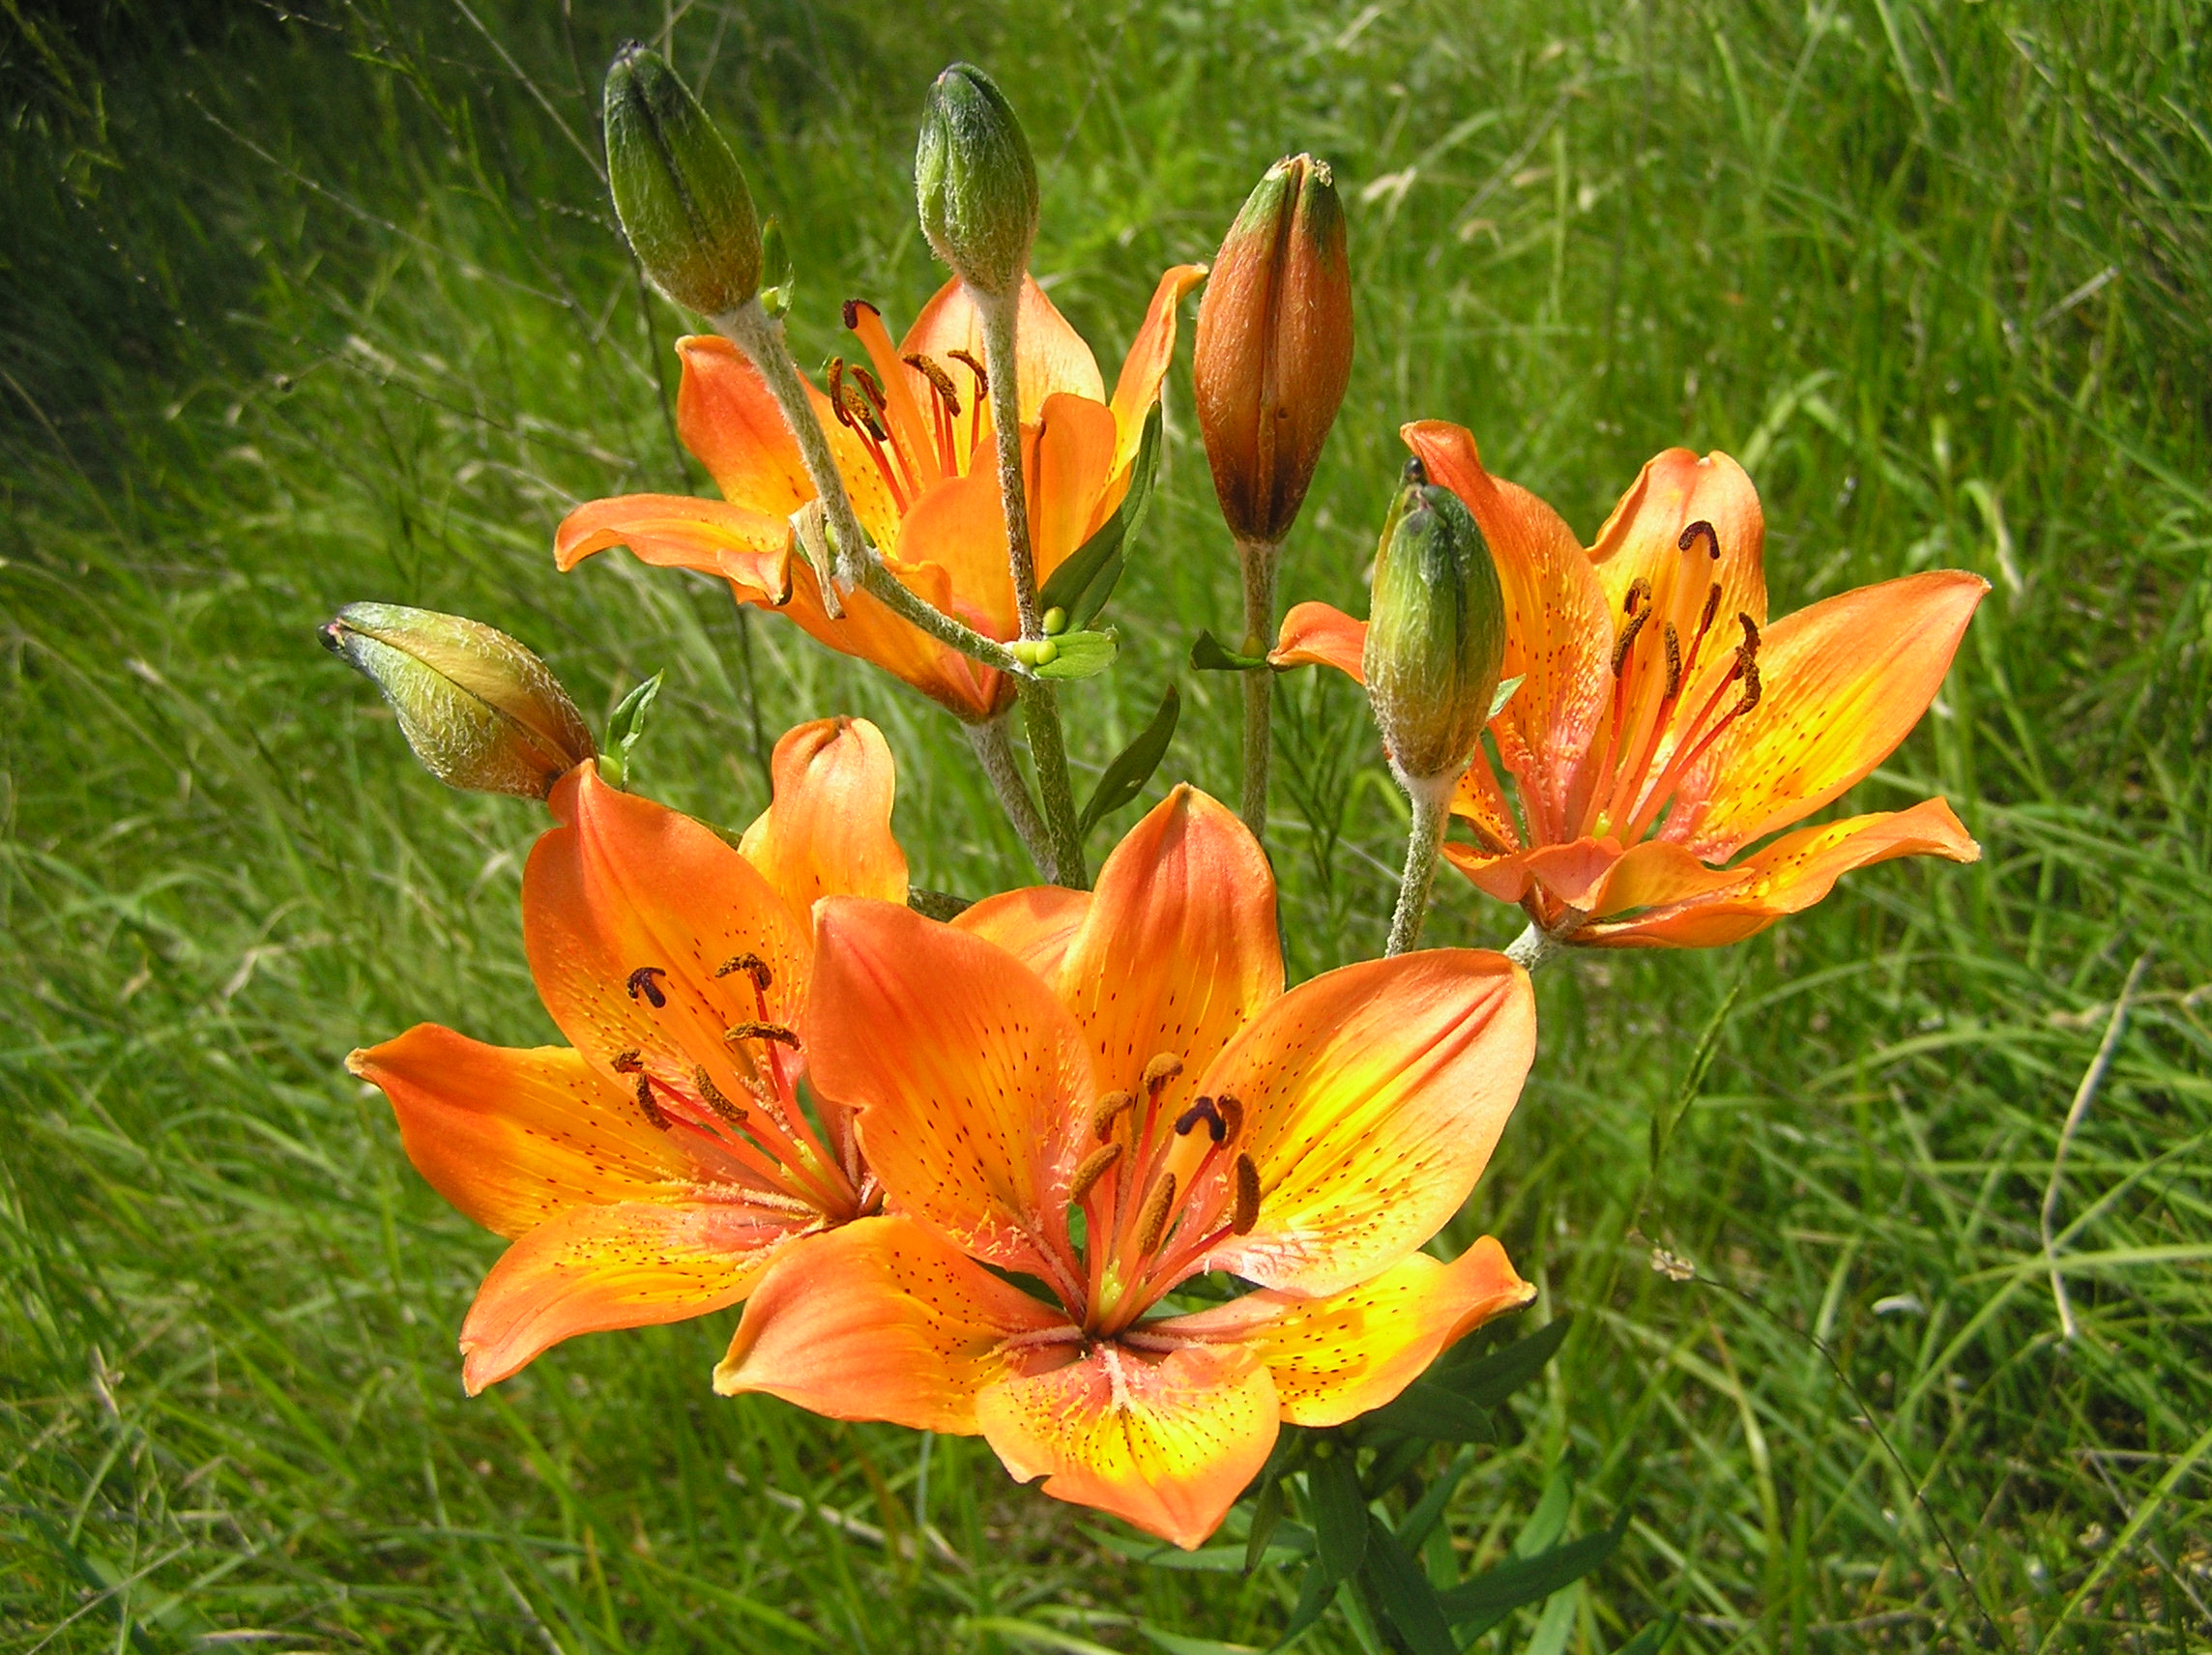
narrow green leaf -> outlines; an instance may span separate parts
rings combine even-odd
[[[1484,1616],[1489,1624],[1511,1610],[1542,1599],[1587,1575],[1617,1548],[1625,1527],[1618,1523],[1610,1529],[1545,1550],[1531,1556],[1516,1557],[1440,1594],[1440,1600],[1450,1620],[1468,1637],[1468,1623]]]
[[[1454,1640],[1445,1611],[1421,1567],[1384,1524],[1370,1513],[1365,1564],[1366,1580],[1381,1607],[1415,1655],[1459,1655],[1460,1646]]]
[[[1497,1434],[1488,1410],[1444,1384],[1425,1379],[1415,1381],[1389,1404],[1360,1418],[1362,1428],[1400,1432],[1414,1437],[1454,1442],[1494,1441]]]
[[[1255,1646],[1222,1641],[1179,1634],[1140,1620],[1136,1629],[1167,1655],[1262,1655]]]
[[[1571,1472],[1565,1464],[1556,1466],[1536,1506],[1511,1549],[1516,1557],[1528,1557],[1553,1547],[1564,1529],[1571,1507],[1574,1484]]]
[[[1408,1513],[1398,1528],[1399,1541],[1410,1551],[1418,1551],[1440,1522],[1452,1495],[1473,1466],[1474,1454],[1472,1448],[1463,1448]]]
[[[1281,1638],[1272,1648],[1278,1652],[1286,1648],[1318,1622],[1335,1597],[1339,1582],[1318,1558],[1307,1567],[1301,1582],[1300,1592]]]
[[[1039,678],[1062,682],[1077,681],[1095,676],[1112,666],[1118,654],[1118,635],[1110,629],[1102,631],[1069,631],[1046,641],[1055,646],[1054,659],[1033,668]]]
[[[1658,1655],[1671,1640],[1679,1623],[1679,1615],[1670,1614],[1667,1618],[1644,1628],[1616,1651],[1614,1655]]]
[[[1215,1545],[1185,1552],[1175,1547],[1086,1526],[1084,1533],[1104,1549],[1132,1561],[1179,1572],[1244,1573],[1248,1547],[1242,1542]],[[1316,1542],[1311,1531],[1298,1524],[1279,1524],[1261,1561],[1278,1565],[1291,1563],[1313,1553]]]
[[[1079,818],[1079,832],[1087,834],[1103,817],[1137,798],[1166,754],[1179,719],[1180,701],[1178,686],[1170,682],[1155,713],[1147,726],[1107,766]]]
[[[1551,1358],[1571,1329],[1571,1317],[1563,1315],[1519,1340],[1479,1356],[1454,1351],[1433,1365],[1420,1383],[1442,1387],[1481,1408],[1495,1408],[1534,1378]]]
[[[1269,1480],[1256,1500],[1246,1544],[1244,1571],[1248,1575],[1258,1568],[1266,1553],[1270,1540],[1283,1515],[1284,1503],[1283,1486],[1279,1480]]]
[[[603,744],[598,764],[603,780],[618,788],[626,786],[630,753],[643,737],[649,714],[662,684],[664,674],[662,670],[635,686],[620,703],[609,722],[607,740]]]
[[[1308,1491],[1312,1498],[1318,1552],[1323,1567],[1338,1582],[1357,1574],[1364,1558],[1368,1541],[1369,1518],[1351,1447],[1339,1444],[1335,1452],[1314,1459],[1307,1470]]]
[[[1109,599],[1124,566],[1127,548],[1134,540],[1147,510],[1158,468],[1162,414],[1157,403],[1150,413],[1132,466],[1128,487],[1118,509],[1089,539],[1055,569],[1038,595],[1039,612],[1057,607],[1066,611],[1071,628],[1085,628]]]
[[[1231,651],[1214,636],[1209,629],[1202,629],[1192,647],[1189,659],[1193,669],[1203,671],[1252,671],[1266,668],[1268,664],[1265,657],[1246,655]]]
[[[1497,717],[1510,701],[1525,679],[1523,675],[1501,681],[1495,691],[1486,717],[1486,722]]]

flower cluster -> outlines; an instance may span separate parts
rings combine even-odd
[[[1516,1105],[1536,1049],[1529,965],[1562,945],[1702,945],[1732,942],[1821,898],[1846,870],[1906,854],[1978,854],[1943,800],[1776,833],[1841,797],[1896,747],[1933,699],[1984,586],[1971,574],[1924,573],[1834,597],[1768,625],[1759,500],[1733,461],[1672,450],[1650,462],[1588,549],[1536,496],[1487,474],[1467,430],[1431,421],[1403,428],[1414,456],[1381,538],[1369,622],[1310,602],[1275,617],[1275,569],[1351,375],[1352,315],[1343,212],[1327,166],[1299,156],[1271,168],[1227,235],[1197,322],[1195,409],[1247,598],[1242,655],[1202,637],[1193,664],[1247,674],[1241,811],[1174,785],[1087,879],[1085,834],[1142,792],[1173,736],[1176,696],[1075,813],[1055,695],[1114,661],[1113,632],[1093,625],[1129,553],[1156,460],[1158,410],[1196,263],[1166,271],[1113,389],[1027,269],[1039,217],[1035,171],[1010,105],[981,72],[956,65],[932,89],[917,167],[922,227],[954,274],[896,344],[873,304],[843,305],[852,349],[810,384],[791,361],[751,193],[732,151],[660,59],[627,47],[608,76],[606,131],[615,203],[648,276],[714,330],[680,342],[679,430],[722,497],[632,495],[581,505],[554,538],[562,570],[605,548],[703,573],[906,682],[961,719],[1046,882],[919,913],[893,828],[894,760],[874,724],[833,716],[799,726],[775,746],[771,804],[737,840],[625,789],[626,738],[597,744],[553,676],[521,644],[473,621],[378,604],[341,610],[324,642],[377,681],[424,764],[452,785],[541,798],[552,814],[523,874],[524,944],[541,1001],[568,1046],[509,1050],[425,1023],[347,1060],[389,1097],[414,1166],[462,1212],[509,1240],[461,1324],[462,1382],[475,1395],[571,1336],[742,1309],[713,1388],[776,1396],[826,1416],[982,1436],[1014,1477],[1193,1548],[1270,1466],[1286,1427],[1328,1432],[1393,1403],[1459,1338],[1536,1295],[1490,1237],[1446,1261],[1427,1251],[1470,1199]],[[1271,677],[1311,662],[1359,678],[1415,821],[1388,952],[1287,987],[1265,825]],[[1439,857],[1532,921],[1512,953],[1415,947]],[[1034,795],[1003,731],[1016,705],[1027,722]]]

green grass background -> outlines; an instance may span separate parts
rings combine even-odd
[[[516,894],[535,806],[444,792],[414,766],[368,687],[315,649],[314,623],[359,596],[466,611],[538,647],[597,718],[643,675],[669,672],[638,784],[723,824],[762,805],[765,743],[797,719],[848,711],[883,724],[903,767],[898,828],[923,884],[974,896],[1026,874],[946,718],[705,584],[610,556],[556,576],[550,530],[581,498],[707,485],[670,429],[675,312],[642,293],[594,173],[597,70],[626,34],[662,40],[747,154],[757,195],[793,229],[801,360],[829,352],[841,298],[871,296],[900,324],[940,279],[912,221],[911,128],[931,73],[966,56],[1001,74],[1028,122],[1045,184],[1038,269],[1112,369],[1164,264],[1207,254],[1261,168],[1296,147],[1329,157],[1348,193],[1360,333],[1353,388],[1287,559],[1285,594],[1354,606],[1408,417],[1454,418],[1587,535],[1644,456],[1674,441],[1735,452],[1763,491],[1776,609],[1923,566],[1973,567],[1994,583],[1935,711],[1852,804],[1948,795],[1987,850],[1979,866],[1890,864],[1751,944],[1712,954],[1570,959],[1543,975],[1543,1048],[1523,1106],[1454,1239],[1493,1230],[1576,1332],[1450,1509],[1466,1565],[1499,1556],[1560,1464],[1576,1477],[1575,1529],[1629,1519],[1614,1559],[1483,1647],[1596,1653],[1679,1610],[1678,1650],[2203,1649],[2212,1636],[2212,1026],[2207,743],[2212,738],[2212,15],[2202,4],[1924,0],[715,0],[660,8],[494,0],[0,4],[0,1643],[13,1650],[933,1650],[1173,1648],[1144,1628],[1263,1646],[1286,1612],[1282,1583],[1124,1563],[969,1442],[819,1422],[768,1399],[714,1400],[706,1375],[735,1318],[570,1343],[476,1403],[459,1396],[453,1332],[497,1242],[450,1212],[404,1163],[387,1108],[339,1068],[346,1049],[428,1017],[518,1043],[551,1036],[520,960]],[[1232,791],[1236,684],[1181,666],[1199,625],[1234,630],[1236,578],[1188,417],[1186,331],[1160,504],[1116,610],[1130,646],[1115,675],[1069,694],[1079,761],[1094,769],[1178,678],[1189,705],[1161,777]],[[1403,824],[1354,691],[1310,674],[1285,682],[1273,846],[1295,974],[1380,950]],[[2036,1227],[2062,1121],[2139,958],[2138,995],[2066,1163],[2058,1217],[2081,1335],[2062,1342]],[[1447,874],[1432,939],[1500,944],[1516,921]],[[1650,1120],[1689,1102],[1655,1170]],[[1698,1264],[1690,1283],[1653,1271],[1655,1244]],[[1701,1080],[1691,1054],[1732,992]],[[1357,1648],[1332,1620],[1305,1647]]]

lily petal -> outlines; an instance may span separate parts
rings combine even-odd
[[[1391,1401],[1445,1349],[1489,1320],[1531,1302],[1536,1290],[1517,1275],[1499,1241],[1485,1235],[1450,1265],[1416,1252],[1376,1277],[1337,1293],[1316,1299],[1265,1290],[1193,1315],[1145,1324],[1144,1333],[1162,1339],[1188,1339],[1207,1344],[1234,1343],[1253,1352],[1272,1376],[1284,1422],[1310,1427],[1336,1426]]]
[[[1088,1041],[1098,1089],[1142,1092],[1144,1068],[1163,1052],[1180,1059],[1184,1072],[1162,1095],[1161,1107],[1173,1110],[1234,1034],[1282,995],[1283,966],[1276,930],[1274,880],[1263,852],[1238,818],[1211,798],[1182,784],[1150,811],[1110,855],[1100,872],[1088,912],[1067,951],[1058,980],[1060,994]]]
[[[647,565],[686,568],[728,578],[741,600],[779,606],[791,593],[790,525],[786,519],[768,516],[748,508],[686,496],[632,495],[594,500],[566,516],[555,534],[556,566],[565,572],[594,553],[623,544]]]
[[[977,901],[949,922],[954,928],[981,938],[1008,951],[1048,984],[1056,979],[1067,950],[1091,905],[1091,894],[1055,885],[1012,890]]]
[[[704,464],[726,501],[782,521],[816,494],[795,442],[776,403],[754,367],[731,341],[713,335],[689,335],[676,341],[682,369],[677,403],[678,432],[685,447]]]
[[[1341,1292],[1399,1261],[1433,1235],[1467,1200],[1517,1100],[1536,1046],[1534,1004],[1527,973],[1500,954],[1470,950],[1437,950],[1356,964],[1316,977],[1278,1000],[1218,1058],[1201,1082],[1205,1093],[1236,1097],[1243,1108],[1242,1147],[1257,1168],[1260,1195],[1256,1226],[1213,1249],[1193,1270],[1227,1270],[1263,1286],[1307,1295]],[[1195,1197],[1216,1215],[1229,1205],[1225,1176]]]
[[[1106,401],[1103,380],[1091,351],[1033,278],[1025,275],[1017,317],[1020,418],[1024,423],[1033,422],[1048,396],[1064,391],[1102,404]],[[922,309],[900,345],[901,355],[924,354],[945,363],[953,350],[963,350],[979,362],[985,361],[980,318],[960,280],[948,280]]]
[[[729,1201],[674,1203],[635,1201],[572,1208],[523,1235],[501,1257],[480,1289],[460,1332],[464,1386],[471,1396],[518,1371],[550,1346],[577,1334],[667,1323],[721,1310],[743,1296],[776,1249],[816,1221]]]
[[[887,1421],[917,1429],[970,1435],[976,1433],[975,1396],[985,1385],[1027,1371],[1036,1360],[1073,1348],[1036,1340],[1066,1321],[1058,1312],[986,1270],[911,1218],[888,1216],[863,1219],[806,1238],[784,1253],[749,1297],[744,1317],[713,1380],[718,1394],[765,1392],[830,1418]]]
[[[1901,812],[1868,814],[1802,829],[1780,838],[1731,870],[1707,870],[1684,849],[1658,841],[1645,842],[1621,862],[1606,891],[1605,914],[1645,912],[1625,920],[1589,924],[1575,940],[1604,946],[1709,946],[1734,943],[1823,899],[1844,873],[1900,857],[1932,854],[1959,863],[1979,860],[1980,850],[1943,798],[1932,798]]]
[[[1275,1394],[1266,1367],[1241,1349],[1192,1347],[1153,1360],[1107,1344],[1063,1368],[990,1385],[976,1400],[976,1417],[986,1439],[1018,1480],[1045,1477],[1045,1495],[1102,1510],[1188,1551],[1203,1543],[1268,1457],[1279,1430]]]
[[[1111,404],[1119,434],[1110,475],[1119,477],[1125,471],[1140,446],[1144,425],[1173,360],[1177,342],[1179,304],[1207,276],[1208,267],[1200,263],[1172,266],[1160,278],[1143,323],[1124,359],[1119,374]]]
[[[949,579],[948,602],[939,607],[960,611],[960,618],[988,635],[1008,639],[1018,634],[1015,601],[1007,559],[1004,518],[995,468],[986,466],[963,476],[948,477],[930,487],[901,521],[896,543],[898,556],[905,564],[933,564],[945,569]]]
[[[771,763],[773,800],[740,840],[740,853],[782,895],[796,915],[810,915],[814,902],[826,895],[852,894],[903,904],[908,892],[908,863],[890,829],[895,785],[894,762],[880,729],[865,719],[830,718],[799,725],[778,740]]]
[[[1763,624],[1768,611],[1762,566],[1763,515],[1755,486],[1736,460],[1717,450],[1703,457],[1678,447],[1665,450],[1646,462],[1609,516],[1588,554],[1604,589],[1609,614],[1620,616],[1629,590],[1639,578],[1650,584],[1653,604],[1651,628],[1673,620],[1686,647],[1713,583],[1722,587],[1715,625],[1727,626],[1739,612]],[[1684,530],[1700,520],[1712,526],[1712,539],[1700,536],[1688,549],[1679,544]],[[1645,653],[1654,671],[1664,670],[1655,651]]]
[[[973,663],[905,621],[862,588],[841,595],[843,618],[829,617],[813,568],[800,559],[791,561],[792,596],[781,611],[817,642],[839,653],[866,659],[972,723],[994,716],[1010,707],[1017,687],[1010,679]],[[900,581],[947,613],[958,610],[945,567],[934,563],[911,564],[892,558],[886,561]]]
[[[795,1027],[811,951],[803,924],[758,870],[705,825],[641,798],[608,787],[587,764],[563,780],[549,799],[558,826],[540,836],[526,865],[523,888],[524,939],[534,976],[548,1012],[589,1061],[617,1086],[616,1057],[637,1053],[647,1070],[687,1093],[702,1067],[727,1096],[743,1096],[747,1089],[735,1065],[748,1061],[723,1039],[730,1028],[764,1019],[764,1002],[747,972],[716,974],[727,962],[751,954],[769,969],[764,1020]]]
[[[811,1071],[821,1090],[860,1111],[859,1132],[871,1168],[898,1205],[977,1259],[1065,1284],[1070,1270],[1064,1206],[1078,1139],[1096,1092],[1079,1031],[1043,982],[1000,947],[897,906],[855,898],[831,898],[817,909],[818,954],[807,1017]]]
[[[1029,508],[1036,573],[1040,584],[1094,533],[1121,498],[1115,462],[1118,437],[1115,418],[1103,404],[1058,392],[1043,403],[1030,472]]]
[[[1506,606],[1506,648],[1502,676],[1523,681],[1493,725],[1501,759],[1520,784],[1522,803],[1536,840],[1562,837],[1577,766],[1586,752],[1612,687],[1608,667],[1615,635],[1603,590],[1574,533],[1549,505],[1520,485],[1493,478],[1483,467],[1471,433],[1443,421],[1417,421],[1401,427],[1401,436],[1420,458],[1432,480],[1454,491],[1474,516],[1494,558]]]
[[[1367,624],[1322,601],[1304,601],[1291,607],[1281,623],[1277,643],[1266,657],[1271,666],[1278,668],[1314,664],[1331,666],[1351,677],[1355,682],[1364,683],[1363,654]]]
[[[1938,691],[1967,623],[1990,585],[1978,575],[1962,571],[1927,571],[1841,594],[1785,617],[1767,630],[1759,656],[1764,694],[1753,711],[1730,724],[1683,782],[1661,834],[1712,862],[1832,801],[1872,771],[1910,732]]]
[[[626,1095],[568,1048],[509,1049],[488,1045],[426,1022],[389,1042],[348,1056],[348,1071],[383,1089],[394,1110],[407,1156],[427,1182],[467,1217],[504,1236],[516,1237],[570,1207],[637,1200],[680,1200],[692,1194],[701,1169],[671,1138],[649,1125]]]

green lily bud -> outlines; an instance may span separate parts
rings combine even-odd
[[[322,643],[374,682],[397,716],[401,731],[417,757],[433,775],[454,788],[543,798],[568,770],[596,754],[596,744],[582,716],[552,674],[531,651],[502,631],[462,617],[388,604],[355,602],[318,629]]]
[[[1033,160],[1020,123],[998,85],[978,68],[957,63],[940,73],[927,98],[917,154],[917,192],[921,225],[937,255],[968,285],[990,296],[1014,294],[1027,269],[1039,219],[1039,191]]]
[[[1370,704],[1393,768],[1407,783],[1449,781],[1467,768],[1485,724],[1503,666],[1505,626],[1503,594],[1486,540],[1465,506],[1447,489],[1428,484],[1419,460],[1412,460],[1384,528],[1377,563],[1363,664]]]
[[[736,309],[757,294],[762,271],[761,232],[749,189],[733,154],[708,115],[660,56],[632,42],[616,54],[604,86],[604,121],[608,174],[613,199],[625,233],[651,280],[669,300],[710,318]]]

